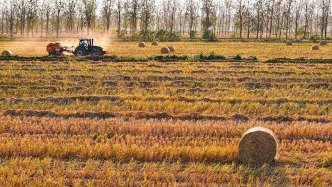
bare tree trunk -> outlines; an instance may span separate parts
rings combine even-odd
[[[1,23],[1,34],[4,34],[4,9],[2,6],[2,10]]]
[[[9,28],[8,26],[9,24],[9,19],[7,15],[6,20],[6,34],[10,33],[9,32]]]
[[[315,30],[315,34],[319,33],[318,32],[319,22],[319,16],[317,12],[316,15],[316,19]]]
[[[327,34],[328,20],[329,15],[330,7],[331,0],[328,0],[326,7],[325,23],[324,26],[324,38],[327,38]]]
[[[107,14],[106,20],[107,20],[106,26],[107,30],[107,34],[109,34],[110,27],[111,15],[111,11],[109,8],[108,12],[109,11]]]
[[[221,28],[221,33],[222,35],[226,33],[224,33],[225,31],[225,13],[222,14]]]
[[[270,24],[269,28],[270,26],[269,33],[269,38],[271,38],[272,30],[273,20],[274,12],[275,0],[272,0],[271,10],[270,19]]]
[[[188,31],[189,29],[189,34],[193,31],[194,21],[194,7],[195,9],[194,4],[195,3],[191,0],[188,2],[188,4],[189,8],[188,6],[189,11],[188,9],[189,13],[189,27]]]
[[[120,0],[118,0],[117,11],[117,35],[120,36],[121,30],[121,4]]]
[[[41,35],[43,35],[44,25],[44,20],[42,16],[40,16],[40,21],[41,31]]]
[[[14,6],[13,2],[10,2],[10,13],[9,11],[10,16],[9,21],[10,33],[10,37],[13,38],[13,33],[14,19]]]
[[[297,33],[299,22],[300,17],[301,13],[301,5],[297,5],[299,6],[296,6],[295,11],[295,39],[297,39],[298,34]]]
[[[265,36],[266,40],[268,38],[269,26],[269,22],[270,20],[267,16],[266,19],[266,25]]]
[[[182,16],[180,12],[179,15],[179,25],[180,29],[179,32],[182,33]]]
[[[247,22],[247,39],[251,38],[250,37],[251,20],[250,4],[250,0],[247,0],[246,16]]]
[[[262,10],[261,17],[260,31],[260,39],[262,39],[264,30],[264,14]]]
[[[131,34],[135,34],[137,31],[137,22],[138,10],[139,6],[138,8],[139,5],[138,0],[131,0],[131,13],[130,11],[131,16],[131,20],[132,24],[131,22],[132,27],[131,30]],[[158,21],[158,28],[159,26],[159,20]],[[157,18],[159,19],[159,17]]]
[[[55,3],[56,20],[56,35],[57,39],[59,37],[60,27],[60,18],[61,12],[63,8],[63,1],[61,0],[56,0]]]
[[[230,31],[231,23],[230,25],[231,15],[229,11],[228,18],[228,28],[227,29],[228,35],[230,35]]]
[[[240,39],[242,39],[242,35],[243,25],[243,17],[242,12],[243,14],[242,9],[242,0],[240,0],[239,3],[239,12],[240,26],[239,25],[240,33]]]
[[[257,40],[259,36],[260,24],[260,6],[258,3],[257,12],[257,18],[256,33],[256,38]]]
[[[84,19],[82,15],[81,20],[81,36],[83,33],[84,23]]]
[[[280,26],[280,18],[279,14],[278,14],[276,22],[276,26],[275,31],[276,38],[278,38],[278,33]]]
[[[56,23],[56,37],[58,38],[59,37],[60,23],[60,10],[61,9],[57,10]]]
[[[170,26],[170,32],[172,33],[173,32],[174,22],[174,15],[173,11],[171,15]]]
[[[286,39],[288,39],[289,29],[290,18],[290,14],[292,2],[294,0],[288,0],[288,6],[286,20]]]
[[[281,39],[282,32],[282,28],[284,20],[284,16],[281,16],[281,23],[280,21],[281,25],[279,29],[279,39]]]
[[[325,29],[324,34],[324,38],[327,38],[327,34],[328,20],[329,12],[327,12],[326,15],[325,19],[325,23],[324,28],[325,26],[324,31]]]
[[[143,0],[142,7],[142,15],[141,20],[142,26],[141,28],[143,33],[143,40],[149,39],[148,38],[150,22],[152,21],[153,11],[154,7],[155,9],[154,2],[155,1],[149,0]]]
[[[247,39],[251,38],[250,37],[250,30],[251,26],[250,13],[248,9],[247,16],[247,20],[248,18],[247,23],[248,21],[247,25],[248,23],[247,28]],[[249,4],[248,7],[249,9]]]
[[[320,34],[322,39],[324,36],[325,21],[326,9],[326,5],[324,0],[321,2],[323,3],[322,6],[322,11],[321,9],[322,13],[321,18],[320,29]]]
[[[49,35],[49,18],[50,14],[49,16],[49,11],[47,11],[46,16],[46,37],[50,36]]]
[[[305,7],[305,22],[304,29],[303,38],[306,39],[306,37],[308,30],[308,24],[309,20],[308,16],[309,18],[308,11],[308,5],[306,2]]]

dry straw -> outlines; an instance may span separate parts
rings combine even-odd
[[[146,47],[146,43],[144,42],[140,42],[139,45],[139,47],[143,47],[141,48]]]
[[[152,46],[158,46],[158,42],[156,41],[155,40],[152,44]]]
[[[172,46],[170,46],[167,48],[171,51],[169,52],[174,52],[175,50],[176,49]]]
[[[259,167],[265,164],[271,163],[276,157],[277,149],[277,140],[273,132],[270,130],[266,128],[262,127],[254,127],[245,132],[240,141],[239,146],[239,160],[243,163],[251,166],[255,166]]]
[[[289,41],[285,44],[288,46],[292,46],[294,44],[290,41]]]
[[[321,41],[320,44],[322,46],[327,45],[327,41]]]
[[[4,51],[0,54],[5,57],[12,56],[13,54],[11,51],[7,50]]]
[[[170,53],[170,52],[169,48],[165,47],[161,48],[161,54],[166,54]]]
[[[318,45],[314,45],[310,48],[313,50],[319,50],[319,46]]]

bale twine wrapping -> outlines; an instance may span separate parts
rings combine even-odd
[[[245,164],[259,167],[265,164],[271,163],[276,157],[277,149],[277,140],[273,132],[270,130],[266,128],[262,127],[254,127],[245,132],[240,141],[239,146],[239,160]]]
[[[146,43],[144,42],[140,42],[139,45],[139,47],[146,47]]]
[[[158,46],[158,42],[156,41],[155,40],[152,44],[152,46]]]
[[[6,51],[3,51],[1,55],[5,57],[11,56],[14,54],[10,51],[8,50],[4,50]]]
[[[161,54],[166,54],[170,53],[170,52],[169,48],[165,47],[161,48]]]
[[[294,44],[290,41],[289,41],[285,44],[288,46],[292,46]]]
[[[321,41],[320,44],[322,46],[327,45],[327,41]]]
[[[318,45],[314,45],[310,48],[313,50],[319,50],[319,46]]]
[[[174,52],[175,50],[176,49],[172,46],[170,46],[167,48],[171,51],[169,52]]]

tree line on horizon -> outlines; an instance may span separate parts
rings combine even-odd
[[[215,41],[220,37],[226,37],[243,39],[247,38],[266,39],[308,39],[312,37],[327,38],[329,34],[332,35],[332,27],[330,26],[331,0],[214,0],[186,0],[182,1],[174,0],[87,0],[2,0],[0,4],[0,34],[12,37],[56,37],[76,35],[105,34],[115,34],[120,38],[151,40],[157,38],[162,41],[178,41],[185,35],[193,39],[199,37],[208,41]]]

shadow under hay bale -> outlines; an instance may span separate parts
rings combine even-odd
[[[318,45],[314,45],[310,48],[313,50],[319,50],[319,46]]]
[[[156,41],[155,40],[152,44],[152,46],[158,46],[158,42]]]
[[[327,45],[327,41],[321,41],[320,44],[322,46]]]
[[[169,46],[168,48],[170,52],[174,52],[175,50],[176,49],[172,46]]]
[[[165,47],[164,46],[161,50],[161,54],[166,54],[170,53],[170,52],[169,48]]]
[[[12,52],[8,50],[4,50],[1,54],[1,56],[6,57],[13,56],[13,53]]]
[[[245,132],[240,141],[239,146],[239,160],[243,163],[247,165],[258,167],[262,166],[262,165],[271,163],[276,157],[277,149],[277,140],[274,134],[271,130],[268,129],[263,127],[254,127]]]
[[[143,47],[142,48],[146,47],[146,43],[144,42],[140,42],[139,45],[139,47]]]
[[[294,44],[290,41],[289,41],[285,44],[288,46],[292,46]]]

